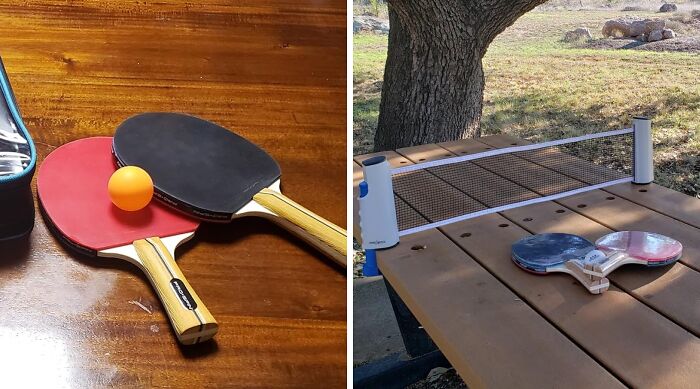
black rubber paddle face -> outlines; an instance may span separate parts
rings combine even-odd
[[[596,247],[590,242],[579,236],[561,233],[547,233],[529,236],[519,240],[512,245],[512,259],[519,265],[531,271],[540,273],[544,273],[548,267],[552,267],[573,259],[582,259],[591,251]]]
[[[251,142],[220,126],[205,120],[188,115],[173,113],[146,113],[129,118],[117,128],[113,142],[113,151],[118,163],[123,166],[134,165],[143,168],[150,174],[155,186],[155,195],[168,204],[202,219],[218,221],[230,220],[235,213],[252,200],[253,196],[279,179],[281,174],[278,164],[263,150]]]

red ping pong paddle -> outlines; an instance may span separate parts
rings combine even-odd
[[[674,239],[656,233],[637,231],[620,231],[605,235],[596,241],[596,248],[606,255],[604,260],[585,270],[587,274],[598,277],[604,277],[619,267],[628,264],[638,264],[653,267],[666,265],[677,261],[682,255],[682,244]]]
[[[112,204],[107,189],[107,182],[116,168],[111,152],[112,142],[111,136],[81,139],[59,147],[46,157],[38,172],[37,189],[40,206],[52,232],[71,248],[91,256],[119,258],[131,262],[146,274],[164,306],[179,342],[183,344],[195,344],[212,338],[218,330],[218,325],[212,315],[194,291],[173,259],[175,248],[192,237],[199,225],[198,221],[170,210],[154,201],[143,209],[135,212],[122,211]]]

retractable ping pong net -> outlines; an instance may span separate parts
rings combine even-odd
[[[650,119],[635,116],[631,128],[585,135],[571,138],[499,149],[489,149],[481,152],[391,168],[385,157],[379,156],[362,161],[363,180],[359,185],[359,221],[362,246],[367,253],[370,274],[374,265],[374,250],[391,247],[399,242],[400,237],[476,217],[560,198],[627,182],[646,184],[653,182],[653,152]],[[432,182],[450,183],[449,190],[431,191]],[[417,219],[414,207],[431,210]],[[534,171],[523,167],[529,163],[543,167]]]

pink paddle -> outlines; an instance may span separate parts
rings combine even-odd
[[[586,273],[597,277],[604,277],[619,267],[628,264],[640,264],[648,266],[663,266],[677,261],[682,256],[682,244],[672,238],[655,233],[636,231],[620,231],[603,236],[595,242],[596,248],[604,254],[604,259],[591,266],[587,266]]]

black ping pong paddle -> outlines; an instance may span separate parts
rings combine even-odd
[[[317,215],[283,195],[280,190],[281,171],[275,160],[261,148],[242,137],[214,123],[189,115],[174,113],[145,113],[128,118],[117,128],[113,142],[113,152],[119,165],[136,165],[146,170],[154,181],[156,198],[188,214],[204,220],[226,222],[238,217],[249,215],[268,218],[280,224],[313,245],[345,268],[347,251],[347,235],[345,230]]]

